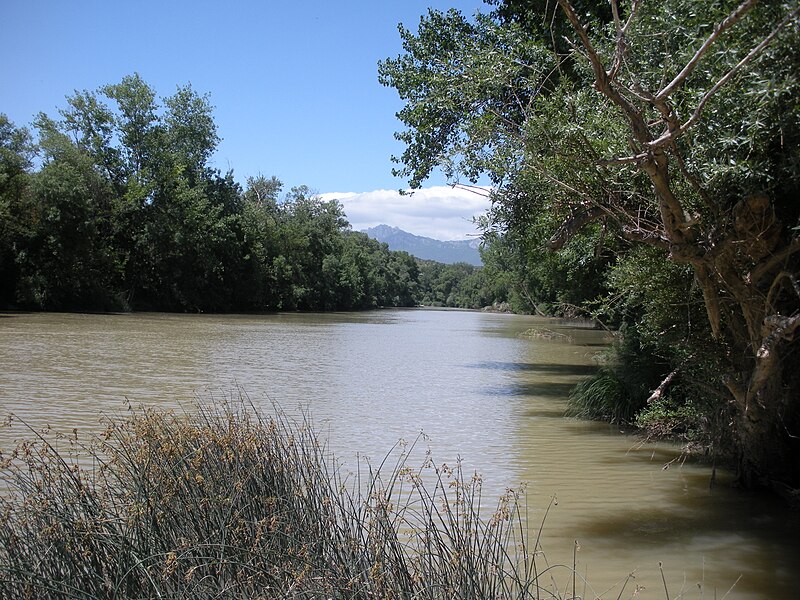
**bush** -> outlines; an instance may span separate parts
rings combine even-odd
[[[578,383],[572,391],[569,400],[568,415],[584,419],[603,420],[618,423],[630,422],[634,415],[637,403],[629,396],[623,384],[610,369],[604,369],[596,374]]]

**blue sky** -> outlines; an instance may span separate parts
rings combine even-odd
[[[429,7],[445,10],[453,6],[467,14],[489,9],[479,0],[418,0],[314,2],[196,1],[5,0],[1,9],[4,35],[0,36],[0,110],[18,125],[27,125],[40,110],[54,116],[68,94],[120,81],[125,75],[137,72],[162,96],[171,95],[179,84],[191,83],[199,93],[210,93],[222,142],[213,160],[222,171],[232,168],[238,180],[254,174],[277,175],[287,187],[303,184],[334,197],[359,198],[362,206],[371,206],[370,223],[378,221],[405,228],[402,202],[392,202],[382,220],[380,200],[371,201],[370,191],[401,189],[406,183],[392,176],[390,156],[403,151],[392,135],[401,126],[394,115],[402,106],[396,92],[377,83],[377,61],[400,54],[398,22],[413,29]],[[442,224],[427,231],[423,218],[413,233],[429,236],[435,229],[440,239],[462,238],[472,230],[465,211],[474,211],[475,201],[460,207],[452,198],[472,198],[456,192],[440,205],[464,231]],[[410,208],[425,199],[420,195],[407,199]],[[429,203],[443,199],[442,193],[429,195]],[[433,186],[446,183],[440,176],[428,182]]]

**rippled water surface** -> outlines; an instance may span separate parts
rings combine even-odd
[[[595,356],[607,341],[605,334],[532,317],[455,311],[389,310],[353,314],[240,316],[140,314],[112,315],[46,314],[0,314],[0,418],[13,412],[32,426],[95,432],[102,416],[123,414],[128,406],[191,407],[193,400],[210,401],[243,393],[267,411],[274,400],[289,412],[307,409],[339,457],[350,466],[366,455],[376,464],[399,439],[414,440],[422,431],[436,461],[453,463],[459,456],[466,469],[483,473],[485,496],[498,497],[506,488],[526,484],[530,530],[535,537],[550,502],[541,540],[548,562],[572,564],[576,540],[578,572],[591,583],[584,597],[618,598],[621,581],[634,572],[621,597],[630,598],[638,584],[640,598],[666,598],[659,567],[662,562],[670,597],[719,599],[735,584],[728,598],[792,598],[800,575],[799,518],[774,501],[729,490],[723,484],[709,490],[709,468],[676,462],[677,449],[669,445],[643,445],[607,425],[562,418],[569,387],[592,370]],[[19,424],[0,430],[0,448],[9,449],[24,432]],[[565,334],[546,341],[524,335],[531,327]]]

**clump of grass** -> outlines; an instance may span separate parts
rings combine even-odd
[[[566,343],[571,343],[574,341],[573,337],[567,334],[544,328],[530,328],[519,335],[519,336],[544,341],[554,341]]]
[[[530,546],[519,493],[510,489],[488,516],[484,516],[480,476],[465,477],[459,466],[436,465],[430,460],[418,469],[408,467],[405,452],[375,469],[368,466],[346,474],[304,418],[296,421],[279,412],[266,417],[244,402],[217,408],[203,407],[194,415],[144,411],[110,422],[96,441],[83,448],[75,437],[53,440],[43,435],[20,444],[10,456],[1,458],[4,486],[0,494],[0,598],[19,598],[558,598],[562,597],[538,549],[538,541]]]
[[[638,407],[631,399],[623,383],[612,370],[601,370],[600,372],[580,382],[575,386],[570,394],[567,415],[583,419],[607,420],[613,423],[629,423],[634,416]]]
[[[613,344],[602,356],[602,362],[595,374],[577,384],[570,394],[568,402],[567,415],[585,419],[604,420],[620,424],[633,424],[637,415],[646,405],[647,399],[662,381],[670,369],[668,364],[654,354],[652,347],[644,343],[639,333],[634,329],[623,327],[615,338]]]

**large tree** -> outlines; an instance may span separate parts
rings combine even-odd
[[[686,0],[612,2],[603,11],[595,1],[578,10],[566,0],[551,2],[501,2],[497,12],[468,19],[456,11],[428,13],[415,33],[401,27],[405,53],[380,65],[381,82],[396,88],[407,103],[398,115],[408,128],[397,136],[407,144],[399,171],[416,187],[437,167],[456,181],[488,174],[496,185],[496,213],[512,223],[532,213],[551,226],[547,245],[555,251],[597,223],[631,244],[652,246],[663,259],[686,266],[692,273],[704,305],[717,359],[726,366],[715,383],[723,393],[720,409],[730,413],[741,483],[751,486],[777,482],[800,485],[798,345],[795,340],[800,321],[798,208],[800,143],[800,32],[797,2],[693,2]]]

